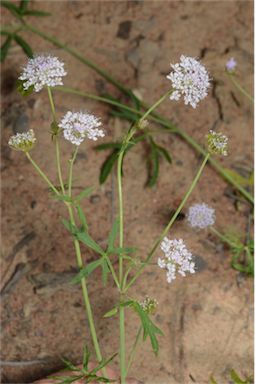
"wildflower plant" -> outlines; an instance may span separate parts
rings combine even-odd
[[[115,149],[117,165],[118,214],[108,237],[107,245],[104,249],[94,240],[89,231],[89,224],[81,206],[80,201],[89,194],[90,189],[86,189],[78,195],[73,194],[73,173],[74,163],[80,146],[87,140],[97,140],[107,135],[107,129],[103,127],[99,118],[88,112],[75,112],[69,111],[58,121],[53,96],[53,90],[56,84],[62,82],[62,77],[66,75],[63,64],[59,59],[49,56],[39,56],[47,59],[40,60],[37,56],[31,58],[20,80],[25,81],[22,85],[24,90],[32,86],[35,92],[47,89],[52,115],[51,131],[56,153],[56,172],[60,186],[56,186],[33,159],[30,152],[36,140],[33,131],[21,135],[17,134],[9,140],[9,145],[13,148],[22,150],[37,172],[50,188],[51,192],[55,198],[66,206],[68,214],[68,219],[64,219],[63,223],[72,238],[79,272],[72,282],[81,284],[82,293],[87,314],[91,336],[99,368],[90,372],[87,365],[88,355],[86,351],[85,366],[82,370],[76,369],[69,365],[74,370],[83,378],[88,377],[99,382],[109,382],[105,366],[110,363],[114,356],[107,359],[102,356],[100,342],[98,338],[91,304],[88,292],[88,285],[87,278],[99,267],[102,271],[102,278],[105,286],[110,275],[118,292],[118,302],[103,316],[109,318],[118,314],[119,320],[119,348],[117,352],[119,360],[121,384],[125,384],[127,376],[140,341],[149,339],[154,353],[158,354],[159,344],[158,338],[163,332],[157,327],[152,318],[157,306],[156,300],[147,297],[142,300],[137,297],[129,297],[129,290],[158,253],[158,266],[166,270],[166,282],[173,284],[177,273],[182,277],[195,273],[196,267],[191,253],[186,246],[183,239],[168,238],[169,232],[198,182],[213,151],[223,155],[227,148],[219,150],[217,142],[213,145],[217,150],[212,151],[212,146],[210,141],[202,162],[180,204],[161,234],[155,234],[156,239],[147,253],[145,258],[140,258],[135,254],[136,249],[126,247],[124,236],[124,206],[122,170],[124,158],[127,150],[131,149],[137,132],[143,130],[151,131],[147,121],[149,117],[161,103],[167,99],[175,100],[184,94],[184,102],[194,107],[206,96],[209,83],[209,79],[206,69],[194,59],[182,56],[179,64],[175,64],[173,68],[176,74],[171,77],[172,87],[149,108],[132,124]],[[125,313],[128,309],[134,311],[138,317],[140,322],[132,349],[127,357],[126,344],[126,334]],[[214,211],[205,205],[201,207],[191,210],[190,222],[202,228],[213,223],[214,217]],[[68,164],[68,181],[67,186],[63,180],[62,171],[64,164],[61,160],[61,153],[60,144],[62,139],[67,140],[73,144],[73,152]],[[97,259],[90,263],[84,262],[81,252],[81,242],[98,254]],[[117,255],[118,261],[117,267],[112,261]],[[96,373],[102,368],[102,375]],[[37,67],[36,71],[28,69]],[[160,254],[159,246],[164,255]]]

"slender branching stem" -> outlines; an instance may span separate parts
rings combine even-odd
[[[230,239],[229,239],[218,231],[216,228],[212,227],[210,227],[210,231],[222,240],[222,241],[226,243],[231,247],[235,247],[237,246],[233,243],[232,243]]]
[[[133,362],[137,346],[140,339],[141,334],[142,332],[142,328],[143,330],[142,326],[140,326],[134,342],[134,343],[132,347],[128,361],[127,368],[127,374],[129,370],[130,369]]]
[[[169,120],[154,112],[154,113],[148,116],[147,118],[161,125],[171,132],[177,135],[186,142],[194,149],[199,153],[205,156],[207,151],[200,145],[190,136],[186,132],[172,124]],[[62,87],[56,87],[56,90],[68,93],[76,94],[85,97],[115,106],[135,114],[138,116],[142,116],[143,112],[135,109],[119,102],[110,99],[80,91],[72,88]],[[254,203],[253,196],[234,179],[213,157],[210,157],[208,161],[211,165],[225,180],[231,184],[252,204]]]
[[[159,237],[155,242],[152,248],[144,262],[138,269],[134,275],[126,286],[124,292],[125,292],[133,285],[136,280],[140,275],[144,269],[150,262],[153,256],[159,245],[163,239],[169,231],[185,204],[196,185],[208,160],[210,156],[210,155],[208,152],[202,163],[196,175],[191,184],[182,201],[167,225]]]
[[[46,175],[37,164],[32,158],[29,153],[30,152],[26,152],[26,155],[29,160],[38,173],[48,185],[52,191],[53,190],[56,194],[57,195],[59,195],[59,192],[48,178]]]
[[[254,102],[254,98],[242,87],[236,79],[234,74],[228,73],[228,75],[231,81],[238,90],[253,104]]]
[[[76,148],[70,161],[69,166],[69,170],[68,187],[68,194],[71,198],[72,194],[72,187],[73,171],[73,166],[78,152],[79,146],[76,146]]]
[[[60,158],[60,154],[59,141],[58,134],[57,134],[55,135],[54,136],[55,142],[56,156],[56,160],[58,175],[59,180],[61,189],[63,194],[65,194],[65,190],[63,180],[61,166]],[[48,93],[52,114],[54,124],[55,122],[56,124],[56,113],[53,98],[51,90],[51,89],[49,86],[47,87]]]

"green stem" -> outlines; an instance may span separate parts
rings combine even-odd
[[[120,362],[121,380],[121,384],[125,384],[126,380],[126,369],[125,364],[126,366],[125,357],[125,318],[124,307],[120,305],[119,312],[120,332]]]
[[[228,244],[231,247],[236,247],[236,245],[230,241],[227,237],[222,234],[216,229],[214,227],[210,227],[211,232],[215,234],[218,237],[224,242]]]
[[[227,72],[229,77],[231,81],[240,92],[247,98],[252,102],[253,105],[254,102],[254,98],[241,86],[235,78],[235,75],[233,74],[231,74]]]
[[[142,327],[141,325],[139,329],[134,343],[129,357],[127,368],[127,374],[131,366],[132,365],[136,350],[141,334],[143,328]]]
[[[57,195],[59,195],[59,193],[58,191],[45,174],[36,163],[32,158],[28,152],[26,152],[26,155],[29,160],[33,166],[39,174],[48,185],[56,194]]]
[[[170,90],[169,90],[154,104],[145,112],[140,120],[141,121],[145,120],[147,116],[148,116],[163,102],[166,98],[166,97],[170,96],[173,91],[171,88]]]
[[[77,145],[76,148],[74,152],[71,160],[70,161],[69,173],[68,188],[68,194],[71,198],[72,192],[72,185],[73,171],[73,167],[78,151],[79,147]]]
[[[88,319],[89,323],[90,330],[93,343],[95,349],[96,355],[98,362],[102,362],[102,357],[97,337],[94,322],[92,311],[88,294],[86,279],[85,276],[81,281],[82,292]],[[81,254],[79,242],[76,238],[73,238],[77,261],[77,264],[79,268],[80,269],[84,268],[82,259]],[[70,223],[75,226],[75,222],[72,207],[68,204],[67,206],[69,211]],[[104,376],[106,374],[105,370],[104,372]]]
[[[109,257],[107,255],[105,256],[109,267],[112,274],[114,280],[118,289],[120,290],[120,285],[116,274],[113,266]]]
[[[58,176],[61,188],[63,194],[65,194],[65,190],[63,180],[61,167],[60,158],[60,153],[58,136],[57,134],[54,136],[55,140],[56,158],[56,162],[57,166]],[[53,120],[54,123],[56,123],[56,112],[52,94],[51,89],[49,86],[47,87],[49,99],[52,112]]]
[[[153,115],[148,116],[148,118],[155,122],[160,124],[173,133],[176,134],[189,144],[189,145],[199,153],[205,156],[207,152],[206,153],[205,149],[201,146],[194,140],[185,132],[171,123],[168,119],[163,118],[158,114],[154,112]],[[76,94],[85,97],[115,106],[134,113],[139,116],[143,116],[143,112],[127,106],[124,104],[102,97],[80,91],[75,89],[64,87],[56,87],[56,90],[68,93]],[[209,157],[209,162],[214,169],[228,182],[234,186],[252,205],[254,203],[253,196],[242,187],[231,175],[227,173],[221,165],[213,157]]]
[[[175,212],[168,224],[165,228],[162,233],[156,241],[144,262],[138,269],[133,277],[130,281],[126,286],[125,288],[125,292],[129,289],[140,275],[145,267],[149,264],[156,250],[163,239],[169,231],[185,204],[196,185],[208,160],[210,156],[209,152],[207,154],[203,161],[196,175],[191,184],[182,201]]]

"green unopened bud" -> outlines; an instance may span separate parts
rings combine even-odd
[[[154,314],[158,305],[158,303],[156,299],[153,299],[147,296],[146,297],[143,301],[139,303],[143,310],[148,314]]]
[[[149,123],[148,120],[142,120],[142,119],[138,121],[138,129],[144,130],[144,129],[148,127]]]
[[[34,135],[34,132],[31,128],[30,130],[24,133],[18,133],[15,135],[10,137],[8,144],[12,148],[19,151],[28,152],[33,148],[36,142],[36,139]]]
[[[209,134],[207,136],[208,146],[208,150],[210,153],[224,155],[222,156],[227,156],[228,142],[228,138],[224,134],[215,132],[216,131],[210,130]]]

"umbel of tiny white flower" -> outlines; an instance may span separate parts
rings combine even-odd
[[[228,142],[228,137],[221,133],[216,132],[212,130],[210,130],[208,135],[207,136],[208,148],[209,152],[210,152],[214,154],[219,154],[225,156],[227,156]]]
[[[154,314],[156,311],[156,307],[157,309],[158,304],[157,300],[149,297],[150,296],[146,296],[146,297],[143,301],[139,302],[140,305],[145,312],[149,314]]]
[[[212,226],[215,222],[215,210],[204,203],[199,203],[201,204],[195,204],[190,207],[188,211],[187,218],[188,223],[189,222],[190,226],[195,228],[204,229],[209,226]]]
[[[24,90],[28,90],[31,86],[34,87],[35,92],[39,92],[45,86],[54,87],[59,85],[63,85],[62,78],[67,74],[64,68],[64,63],[57,58],[49,55],[38,55],[33,58],[29,59],[27,65],[23,69],[23,71],[18,79],[23,81],[23,86]]]
[[[177,239],[171,240],[165,237],[161,244],[161,250],[165,253],[164,258],[158,258],[158,263],[159,267],[167,270],[167,282],[170,283],[176,278],[176,271],[183,276],[186,276],[186,272],[195,273],[195,264],[192,260],[192,255],[187,249],[182,239]]]
[[[233,73],[235,71],[237,64],[236,60],[233,57],[229,59],[226,64],[226,70],[229,72]]]
[[[85,138],[87,138],[96,141],[100,137],[105,137],[104,130],[98,129],[102,124],[98,118],[91,114],[80,112],[74,112],[68,111],[62,119],[60,123],[59,122],[59,127],[63,129],[63,132],[65,139],[78,146],[83,142]]]
[[[194,109],[200,101],[206,97],[208,93],[208,89],[210,85],[208,73],[206,69],[199,61],[194,58],[182,55],[180,59],[180,63],[174,64],[170,64],[173,70],[167,77],[172,83],[173,92],[170,96],[170,100],[179,100],[183,94],[185,104],[187,105],[190,104]]]
[[[34,135],[34,132],[31,128],[30,130],[24,133],[18,133],[15,135],[11,136],[8,142],[9,146],[14,149],[19,151],[28,152],[33,148],[36,142],[36,139]]]

